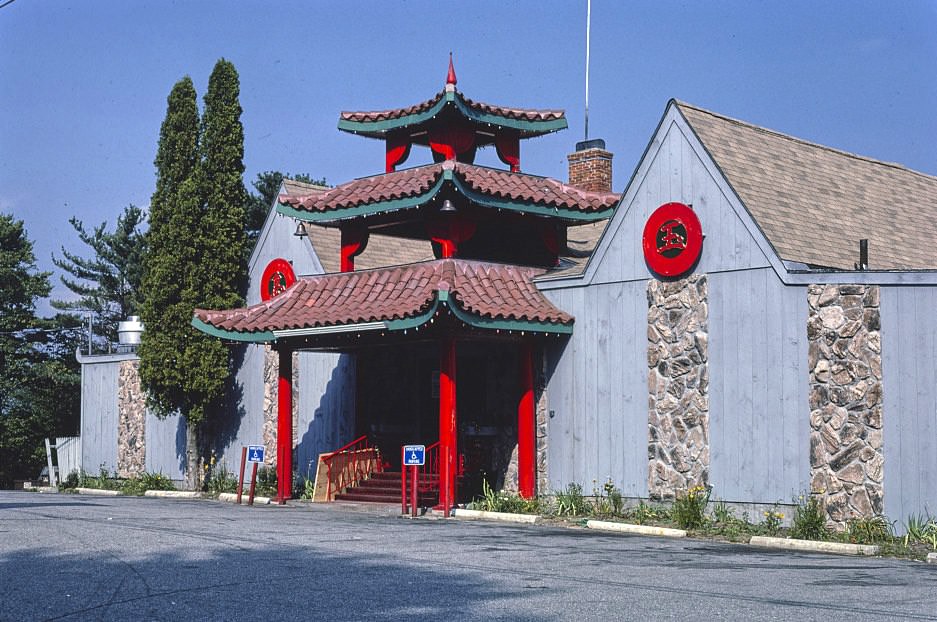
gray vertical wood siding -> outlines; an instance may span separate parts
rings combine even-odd
[[[602,283],[649,278],[642,250],[642,237],[644,225],[651,213],[665,203],[676,202],[691,204],[701,223],[705,236],[703,251],[695,273],[706,273],[768,266],[768,261],[733,209],[727,186],[713,175],[700,159],[696,148],[686,138],[686,126],[673,121],[665,130],[662,138],[652,144],[644,174],[633,181],[634,190],[629,189],[622,204],[617,208],[621,213],[614,217],[592,262],[597,262],[591,283]]]
[[[580,483],[590,494],[595,479],[599,486],[609,477],[629,496],[647,496],[647,399],[647,309],[645,280],[544,292],[554,304],[576,315],[575,332],[565,345],[559,344],[548,350],[549,367],[556,366],[547,380],[548,410],[554,414],[549,420],[548,468],[551,489],[560,489],[572,482]]]
[[[146,415],[146,423],[145,438],[146,448],[145,471],[153,473],[160,473],[174,480],[185,480],[185,444],[186,428],[184,418],[177,416],[171,416],[164,419],[157,418],[153,413],[148,411]]]
[[[118,380],[119,362],[110,362],[111,356],[104,361],[86,363],[82,365],[81,432],[81,463],[83,470],[96,475],[101,467],[111,472],[116,471],[117,457],[118,404]],[[94,361],[94,357],[88,357],[87,361]]]
[[[809,489],[809,420],[806,322],[807,306],[805,287],[784,286],[771,268],[709,275],[710,445],[710,478],[714,497],[726,500],[763,503],[788,502],[799,493]]]
[[[318,454],[334,450],[352,440],[355,417],[355,390],[356,380],[354,355],[307,352],[301,352],[299,364],[299,405],[297,431],[298,441],[293,463],[301,475],[314,478]]]
[[[883,398],[884,503],[886,516],[900,525],[910,516],[929,511],[932,516],[937,514],[937,287],[881,287]]]

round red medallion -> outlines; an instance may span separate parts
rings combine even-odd
[[[266,301],[283,292],[296,281],[296,277],[291,265],[286,259],[278,258],[271,261],[265,269],[262,276],[261,285],[261,297],[262,301]]]
[[[643,234],[643,250],[646,261],[650,269],[657,274],[666,277],[677,277],[686,273],[695,265],[701,253],[703,236],[700,221],[691,208],[685,204],[673,202],[662,205],[651,214],[646,223]]]

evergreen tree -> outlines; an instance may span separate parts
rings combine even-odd
[[[144,221],[144,211],[130,204],[119,217],[113,232],[108,232],[106,221],[89,232],[80,220],[74,217],[69,221],[78,234],[79,238],[93,253],[90,259],[62,248],[63,259],[53,258],[54,264],[69,275],[60,277],[63,284],[80,298],[72,301],[52,300],[52,307],[68,312],[89,311],[94,314],[95,325],[101,327],[100,334],[109,342],[117,341],[117,323],[138,312],[143,257],[146,239],[141,229]]]
[[[26,234],[23,223],[6,214],[0,214],[0,449],[0,487],[10,487],[14,478],[26,479],[35,476],[45,461],[43,438],[75,433],[78,421],[80,376],[74,353],[82,332],[74,320],[61,315],[50,321],[38,318],[35,313],[36,302],[50,292],[49,274],[37,270],[32,244]]]
[[[139,349],[141,382],[147,394],[148,404],[158,416],[183,415],[187,424],[187,476],[190,487],[196,483],[198,428],[207,406],[217,395],[223,385],[224,374],[199,375],[203,370],[202,356],[207,350],[211,359],[221,344],[196,331],[191,325],[193,309],[201,303],[202,281],[212,275],[199,270],[205,249],[198,146],[199,120],[195,90],[190,77],[185,77],[174,86],[168,98],[167,113],[161,128],[156,160],[157,180],[150,207],[148,239],[148,250],[143,261],[142,300],[140,314],[145,328]]]
[[[209,413],[220,405],[230,368],[230,353],[221,341],[195,330],[191,325],[194,308],[228,308],[243,305],[242,286],[246,283],[245,228],[247,195],[243,183],[243,129],[240,122],[239,79],[232,64],[222,59],[217,63],[209,81],[204,114],[199,124],[195,92],[189,77],[178,82],[169,96],[167,114],[161,129],[157,158],[157,186],[150,206],[149,244],[144,266],[142,317],[145,327],[139,352],[141,360],[140,375],[151,406],[161,417],[180,412],[187,420],[187,476],[189,487],[197,486],[198,438],[200,428]]]
[[[299,174],[295,176],[277,171],[267,171],[258,174],[252,185],[255,191],[249,194],[247,206],[247,214],[246,229],[249,244],[253,244],[257,238],[284,178],[288,178],[307,183],[323,186],[327,185],[326,178],[316,179],[307,174]]]
[[[247,196],[243,179],[244,132],[240,117],[242,111],[239,101],[239,78],[233,64],[221,58],[215,66],[209,80],[201,126],[200,148],[205,211],[203,221],[205,232],[206,254],[203,258],[203,271],[208,274],[204,282],[204,305],[208,308],[228,308],[243,305],[243,289],[246,283],[245,235]]]

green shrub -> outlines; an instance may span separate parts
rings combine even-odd
[[[827,517],[824,505],[817,495],[800,495],[795,501],[795,506],[793,520],[790,534],[792,538],[812,540],[825,540],[829,535],[829,531],[826,526]]]
[[[275,469],[267,466],[263,466],[258,469],[255,487],[255,495],[262,496],[275,497],[278,493],[278,489],[277,474]]]
[[[78,487],[80,482],[80,471],[74,470],[70,472],[60,484],[59,486],[61,489],[70,490],[74,489]]]
[[[535,514],[540,512],[540,503],[537,498],[526,499],[517,494],[503,491],[495,492],[488,483],[487,479],[482,479],[482,497],[472,503],[472,508],[484,511],[514,513]]]
[[[785,515],[777,510],[777,505],[771,510],[763,512],[765,518],[762,524],[762,527],[767,535],[772,536],[776,536],[780,533],[781,523]]]
[[[848,520],[846,526],[846,535],[849,542],[861,544],[878,544],[891,541],[894,537],[892,526],[883,515],[867,518],[856,518]]]
[[[670,511],[666,508],[655,505],[650,505],[640,500],[637,506],[629,511],[624,512],[624,517],[636,524],[643,525],[652,522],[664,522],[670,520]]]
[[[683,493],[677,493],[673,506],[672,513],[674,522],[683,529],[694,529],[702,527],[706,522],[705,510],[709,499],[709,490],[703,486],[696,486]]]
[[[559,516],[579,516],[588,514],[590,508],[583,495],[582,486],[577,483],[569,483],[564,491],[555,491],[554,511]]]
[[[227,470],[226,466],[222,464],[221,466],[210,470],[203,485],[203,489],[207,492],[213,495],[218,495],[222,493],[233,493],[237,491],[238,480],[235,474]]]

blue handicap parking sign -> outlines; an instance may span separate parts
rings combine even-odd
[[[404,462],[405,466],[422,466],[425,462],[425,445],[405,445],[404,450]]]
[[[264,461],[264,447],[259,445],[249,445],[248,448],[248,462],[252,462],[261,463]]]

